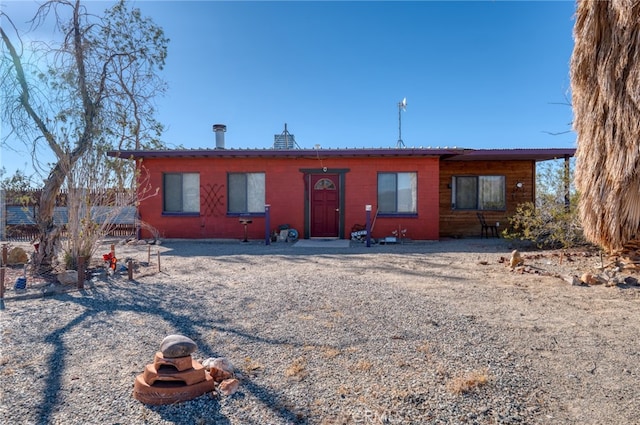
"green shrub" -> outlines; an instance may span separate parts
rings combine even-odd
[[[537,208],[531,201],[519,205],[514,215],[508,218],[509,225],[501,234],[507,239],[516,239],[533,242],[538,248],[547,248],[551,249],[576,247],[587,244],[581,227],[575,206],[567,209],[563,203],[551,202],[541,202]],[[573,201],[570,205],[577,205]]]

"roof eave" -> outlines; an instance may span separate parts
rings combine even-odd
[[[269,158],[297,158],[360,157],[409,157],[413,156],[430,157],[441,157],[461,154],[464,150],[444,149],[432,149],[410,148],[366,149],[298,149],[286,150],[264,149],[229,149],[177,150],[133,150],[111,151],[107,152],[107,156],[128,159],[165,158],[254,158],[258,157]]]

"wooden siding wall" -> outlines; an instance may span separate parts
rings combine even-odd
[[[500,232],[507,226],[507,218],[514,213],[518,204],[535,200],[535,161],[441,161],[440,166],[440,181],[439,185],[440,199],[440,237],[479,237],[481,228],[477,216],[477,210],[471,210],[461,211],[452,209],[452,192],[451,185],[453,176],[502,175],[506,176],[506,211],[482,211],[488,223],[500,222]],[[523,182],[523,190],[515,190],[516,182]]]
[[[349,238],[353,225],[366,223],[365,204],[373,205],[374,216],[377,206],[377,172],[418,172],[418,213],[416,217],[377,217],[372,236],[378,238],[391,235],[395,229],[407,229],[406,237],[415,240],[435,240],[439,239],[438,200],[438,158],[419,158],[413,157],[369,158],[329,158],[325,159],[285,158],[171,158],[145,159],[142,165],[147,170],[152,191],[159,187],[158,195],[144,200],[139,207],[140,219],[159,230],[162,238],[223,238],[242,239],[244,228],[239,222],[239,216],[227,216],[227,172],[266,172],[266,203],[270,205],[270,228],[274,229],[285,223],[297,230],[301,238],[304,233],[304,174],[299,170],[327,168],[329,174],[332,170],[349,169],[344,178],[345,200],[344,220],[340,225],[345,238]],[[198,216],[163,216],[162,175],[167,172],[185,173],[200,172],[201,210]],[[249,239],[265,239],[265,217],[256,216],[248,227]]]

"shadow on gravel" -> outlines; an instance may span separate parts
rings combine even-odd
[[[198,351],[206,358],[221,356],[206,342],[206,338],[199,329],[214,330],[236,335],[244,340],[256,341],[267,344],[291,345],[291,341],[268,340],[225,325],[226,319],[211,317],[212,313],[207,308],[198,308],[197,301],[190,293],[181,297],[182,292],[174,293],[156,285],[143,285],[119,280],[108,286],[101,286],[80,292],[83,296],[73,296],[73,294],[61,294],[51,297],[57,300],[82,306],[85,310],[71,321],[45,336],[43,340],[55,348],[45,363],[49,369],[46,379],[43,401],[37,412],[34,423],[53,423],[53,412],[67,408],[62,399],[63,381],[68,360],[73,354],[66,348],[64,340],[67,334],[80,326],[90,326],[93,319],[97,314],[106,314],[112,319],[117,312],[131,312],[141,315],[151,315],[154,321],[163,321],[172,326],[173,332],[188,336],[198,344]],[[200,423],[230,424],[229,419],[221,413],[219,401],[206,394],[195,399],[181,403],[161,406],[144,406],[160,415],[163,419],[179,425],[189,425]],[[307,419],[283,407],[278,394],[245,378],[241,381],[239,392],[230,397],[239,396],[248,392],[275,415],[287,423],[306,425]],[[142,356],[151,360],[157,348],[151,347]],[[115,423],[126,423],[127,418],[121,418],[126,422],[120,422],[114,417]],[[113,393],[121,392],[122,388],[112,389]],[[112,328],[117,324],[108,323]]]
[[[46,376],[45,394],[44,401],[38,412],[37,424],[52,423],[51,413],[56,410],[56,406],[60,403],[58,399],[62,388],[61,384],[66,360],[68,354],[63,342],[64,335],[72,329],[80,324],[90,316],[91,312],[88,310],[69,323],[46,336],[44,341],[55,348],[47,363],[49,368],[49,372]]]
[[[205,357],[218,357],[215,349],[205,342],[206,338],[199,329],[214,330],[234,335],[243,340],[273,345],[291,345],[291,341],[266,340],[242,330],[226,326],[227,319],[210,317],[208,309],[197,307],[197,298],[183,293],[167,293],[160,287],[119,280],[113,285],[99,286],[79,292],[58,294],[51,297],[62,302],[76,303],[86,309],[80,315],[44,337],[45,342],[55,348],[46,364],[50,367],[46,378],[44,400],[37,412],[36,423],[50,423],[54,412],[62,408],[63,379],[70,354],[64,343],[65,335],[90,320],[99,313],[106,313],[111,317],[118,312],[131,312],[142,315],[151,315],[156,320],[170,324],[175,332],[192,338],[198,345],[198,349]],[[363,243],[351,241],[349,248],[322,247],[298,248],[291,243],[278,242],[267,246],[262,240],[243,243],[232,241],[167,241],[157,247],[162,254],[178,257],[204,256],[229,257],[229,261],[246,261],[246,256],[286,256],[292,263],[305,261],[309,256],[368,255],[380,253],[389,254],[416,254],[470,252],[493,253],[508,252],[509,242],[502,239],[467,239],[463,240],[429,241],[367,246]],[[167,420],[180,425],[193,424],[204,418],[217,424],[228,424],[230,420],[220,413],[220,403],[209,396],[205,401],[202,409],[204,396],[181,404],[162,406],[146,406]],[[278,394],[248,379],[242,379],[241,391],[249,393],[277,416],[288,423],[305,424],[309,422],[298,413],[284,408]],[[186,403],[196,403],[198,408],[181,408]],[[150,348],[144,358],[152,359],[154,348]],[[405,273],[412,273],[412,270],[401,270]]]
[[[306,257],[310,255],[368,255],[382,253],[388,254],[415,253],[438,253],[475,252],[479,253],[496,252],[510,252],[513,248],[511,241],[499,238],[487,239],[449,239],[437,241],[407,241],[403,243],[387,244],[372,244],[368,248],[364,242],[350,241],[349,247],[335,247],[329,244],[322,246],[321,242],[309,247],[297,247],[295,243],[277,242],[267,245],[262,241],[250,241],[246,243],[226,240],[166,240],[160,245],[152,247],[153,252],[159,250],[163,254],[179,257],[206,256],[235,256],[239,255],[252,256],[258,256],[285,255],[293,257]]]

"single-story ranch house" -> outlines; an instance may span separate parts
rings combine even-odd
[[[302,238],[350,238],[353,229],[366,224],[368,213],[372,238],[382,238],[394,234],[415,240],[437,240],[443,237],[481,237],[478,213],[482,213],[487,222],[502,228],[520,203],[535,200],[536,162],[554,159],[568,159],[575,154],[575,149],[487,149],[477,150],[453,148],[307,149],[224,149],[224,125],[216,125],[216,149],[143,150],[109,151],[108,156],[136,161],[138,169],[155,196],[141,197],[139,208],[140,219],[157,230],[162,238],[243,238],[246,230],[249,239],[268,239],[269,235],[286,225]],[[140,237],[150,237],[149,232],[144,230]]]

